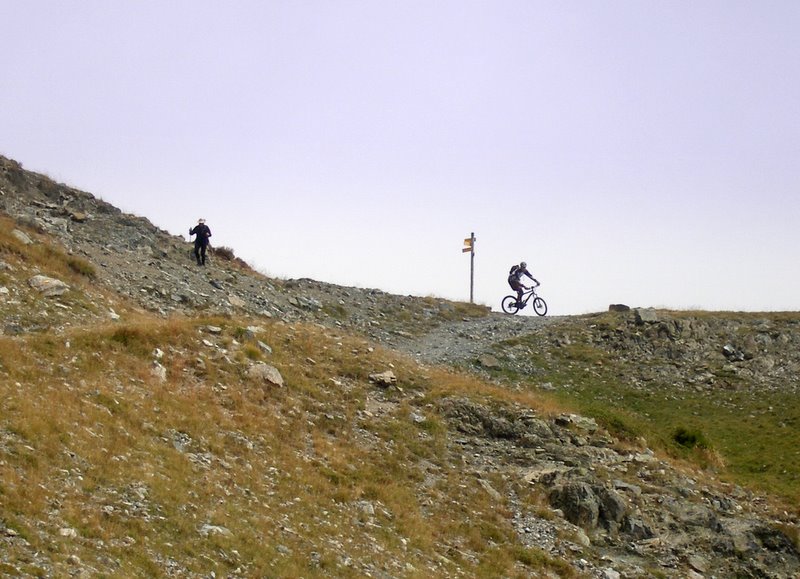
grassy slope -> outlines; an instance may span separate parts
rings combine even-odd
[[[503,344],[498,351],[514,346],[527,349],[537,368],[535,376],[506,372],[506,377],[535,389],[548,382],[556,386],[551,394],[563,404],[575,408],[581,413],[598,418],[610,431],[624,438],[644,437],[650,446],[718,473],[724,479],[785,498],[791,504],[800,504],[800,407],[795,394],[779,388],[752,391],[746,382],[727,374],[722,363],[708,368],[724,386],[708,387],[692,387],[657,378],[659,372],[650,372],[645,387],[641,387],[643,370],[641,361],[633,362],[618,355],[613,349],[601,347],[588,336],[604,330],[614,332],[623,325],[619,317],[609,313],[589,319],[578,318],[557,328],[560,335],[570,337],[569,343],[553,346],[553,339],[534,335]],[[800,313],[757,314],[759,318],[798,322]],[[659,360],[654,356],[647,362],[657,369],[659,364],[674,365],[670,360]],[[720,316],[725,315],[696,312],[692,316]],[[747,318],[748,314],[732,314],[740,318]],[[590,325],[594,328],[592,333],[585,331]],[[542,346],[549,339],[550,346]]]
[[[0,481],[4,523],[57,561],[71,554],[100,569],[109,569],[105,558],[116,562],[118,576],[154,575],[170,559],[197,573],[242,571],[248,575],[307,576],[336,568],[338,574],[361,576],[363,565],[391,568],[398,561],[411,566],[393,570],[422,576],[446,562],[438,554],[446,553],[454,565],[465,565],[463,553],[474,554],[477,574],[523,574],[527,565],[561,568],[561,564],[518,545],[504,512],[474,480],[465,480],[444,446],[445,429],[428,405],[446,390],[486,395],[486,385],[439,372],[423,379],[410,363],[343,336],[324,336],[317,327],[269,325],[260,338],[274,346],[269,361],[280,369],[287,383],[284,388],[264,387],[244,375],[245,362],[261,356],[256,348],[235,339],[252,320],[143,321],[72,331],[63,336],[35,335],[21,340],[0,339],[0,363],[5,374],[2,389],[2,473]],[[370,384],[366,373],[391,366],[400,377],[400,391],[383,393]],[[163,383],[151,372],[154,349],[162,349],[169,378]],[[74,529],[81,540],[58,536],[59,529]],[[205,334],[209,321],[223,329],[222,334]],[[429,486],[421,463],[437,473]],[[204,532],[203,524],[226,529]],[[349,568],[339,556],[344,551],[350,559]],[[367,409],[377,399],[379,411]],[[411,420],[412,411],[426,420]]]
[[[71,556],[102,575],[153,577],[172,567],[185,573],[258,576],[362,576],[369,568],[422,577],[467,565],[478,576],[527,576],[534,567],[571,575],[567,566],[517,542],[504,506],[495,502],[476,479],[465,479],[458,459],[448,454],[445,426],[432,409],[436,399],[449,393],[497,398],[505,393],[467,377],[440,371],[423,371],[409,360],[374,348],[360,339],[310,326],[255,319],[158,319],[114,301],[122,320],[112,323],[105,314],[110,299],[91,285],[91,268],[70,266],[72,258],[44,241],[25,246],[10,234],[14,226],[6,220],[0,236],[0,260],[9,266],[0,273],[0,284],[12,290],[2,304],[21,326],[35,325],[40,331],[0,340],[0,527],[26,541],[12,540],[0,561],[0,574],[66,575]],[[72,289],[58,299],[43,298],[27,287],[27,279],[37,272],[67,280]],[[262,360],[278,368],[287,383],[280,389],[248,378],[247,368]],[[390,368],[399,376],[399,388],[385,391],[370,383],[369,374]],[[266,354],[245,328],[259,325],[258,339],[273,348]],[[156,361],[166,369],[166,381],[152,372]],[[537,496],[520,497],[535,504]]]
[[[114,302],[122,321],[102,322],[107,297],[91,286],[91,267],[70,265],[71,257],[47,245],[26,246],[11,237],[6,226],[0,233],[0,259],[13,267],[0,273],[0,281],[23,296],[3,305],[17,317],[28,315],[52,321],[64,312],[79,313],[84,324],[74,323],[20,337],[0,337],[0,524],[29,541],[27,546],[16,541],[6,555],[30,575],[47,573],[33,553],[40,552],[64,575],[71,555],[103,574],[122,577],[158,575],[171,567],[199,574],[266,576],[362,576],[367,568],[421,577],[467,567],[474,576],[530,576],[532,569],[549,569],[565,577],[572,573],[564,564],[518,544],[505,505],[496,503],[476,479],[465,475],[459,460],[446,446],[447,427],[435,411],[436,401],[448,394],[518,403],[547,413],[559,403],[528,390],[512,392],[459,373],[420,368],[411,361],[334,330],[255,319],[156,319]],[[573,385],[553,396],[582,411],[600,416],[619,433],[659,440],[668,448],[675,426],[699,427],[730,466],[724,474],[791,498],[797,497],[796,448],[781,446],[769,417],[750,422],[746,449],[738,449],[743,425],[737,417],[708,406],[707,399],[657,397],[625,388],[624,371],[601,353],[576,339],[571,347],[540,355],[536,380]],[[37,271],[61,277],[74,288],[55,302],[23,291],[27,276]],[[246,367],[261,360],[276,366],[287,381],[284,388],[267,387],[247,377]],[[369,374],[390,368],[399,376],[399,389],[381,390],[369,382]],[[793,401],[765,400],[761,402],[782,409],[784,422],[798,419]],[[529,489],[516,488],[520,500],[532,510],[540,510],[540,498]],[[273,354],[265,354],[244,328],[260,324],[258,339],[272,346]],[[752,467],[773,451],[776,458],[768,473]],[[152,371],[156,358],[168,371],[163,382]],[[509,480],[489,481],[505,496]],[[209,324],[221,328],[221,333],[208,333]]]

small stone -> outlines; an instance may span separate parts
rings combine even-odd
[[[70,288],[66,283],[60,280],[42,275],[36,275],[29,279],[29,285],[34,289],[46,297],[55,297],[60,296],[67,292]]]
[[[497,490],[493,488],[489,482],[483,479],[479,479],[479,483],[494,501],[498,502],[502,500],[502,496]]]
[[[497,369],[501,367],[499,360],[494,356],[490,354],[484,354],[478,358],[478,361],[481,366],[487,369]]]
[[[582,528],[578,527],[575,532],[575,542],[584,547],[591,547],[591,540]]]
[[[697,572],[703,574],[707,572],[708,568],[708,564],[705,560],[700,557],[696,555],[691,555],[687,561],[690,567]]]
[[[213,525],[205,524],[199,528],[199,533],[203,536],[219,535],[229,537],[233,535],[231,531],[225,527]]]
[[[259,381],[278,387],[284,387],[284,381],[278,369],[273,366],[263,363],[259,363],[248,369],[247,373],[250,378],[254,380]]]
[[[426,418],[422,415],[415,412],[410,413],[410,417],[412,421],[418,424],[425,422]]]
[[[396,384],[397,378],[391,370],[380,373],[369,374],[369,380],[377,384],[377,385],[387,387]]]
[[[166,382],[167,378],[167,372],[166,368],[156,361],[154,361],[151,370],[151,374],[157,379],[161,382]]]
[[[24,232],[18,229],[14,229],[11,234],[19,241],[25,245],[29,245],[33,243],[30,237]]]
[[[247,304],[243,299],[235,295],[229,295],[228,300],[231,306],[235,307],[244,308]]]

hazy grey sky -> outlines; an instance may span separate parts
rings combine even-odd
[[[475,300],[496,307],[509,290],[504,279],[511,264],[526,259],[555,315],[605,310],[610,303],[657,307],[750,310],[797,310],[800,299],[800,1],[430,1],[228,1],[0,0],[2,71],[0,75],[0,153],[184,236],[200,216],[207,218],[216,245],[225,245],[267,274],[465,300],[469,298],[469,256],[460,252],[464,237],[477,234]]]

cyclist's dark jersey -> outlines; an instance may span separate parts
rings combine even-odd
[[[535,281],[533,277],[527,269],[517,268],[514,272],[509,275],[508,280],[510,284],[512,281],[520,283],[523,275],[525,275],[530,279]]]

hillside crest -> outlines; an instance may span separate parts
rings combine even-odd
[[[799,442],[800,315],[643,311],[556,318],[510,317],[474,305],[333,285],[311,280],[276,280],[260,275],[226,251],[213,253],[206,268],[196,267],[187,242],[82,191],[59,184],[0,156],[0,305],[5,313],[0,335],[0,545],[0,576],[364,577],[796,577],[800,572],[798,509],[787,506],[797,491],[797,455],[774,459],[767,448],[753,450],[766,465],[762,473],[731,472],[725,454],[704,439],[706,421],[741,418],[755,445],[762,429]],[[748,448],[733,457],[747,471]],[[668,426],[642,435],[650,420]],[[593,418],[569,408],[571,402],[597,414]],[[676,438],[670,419],[685,427]]]

